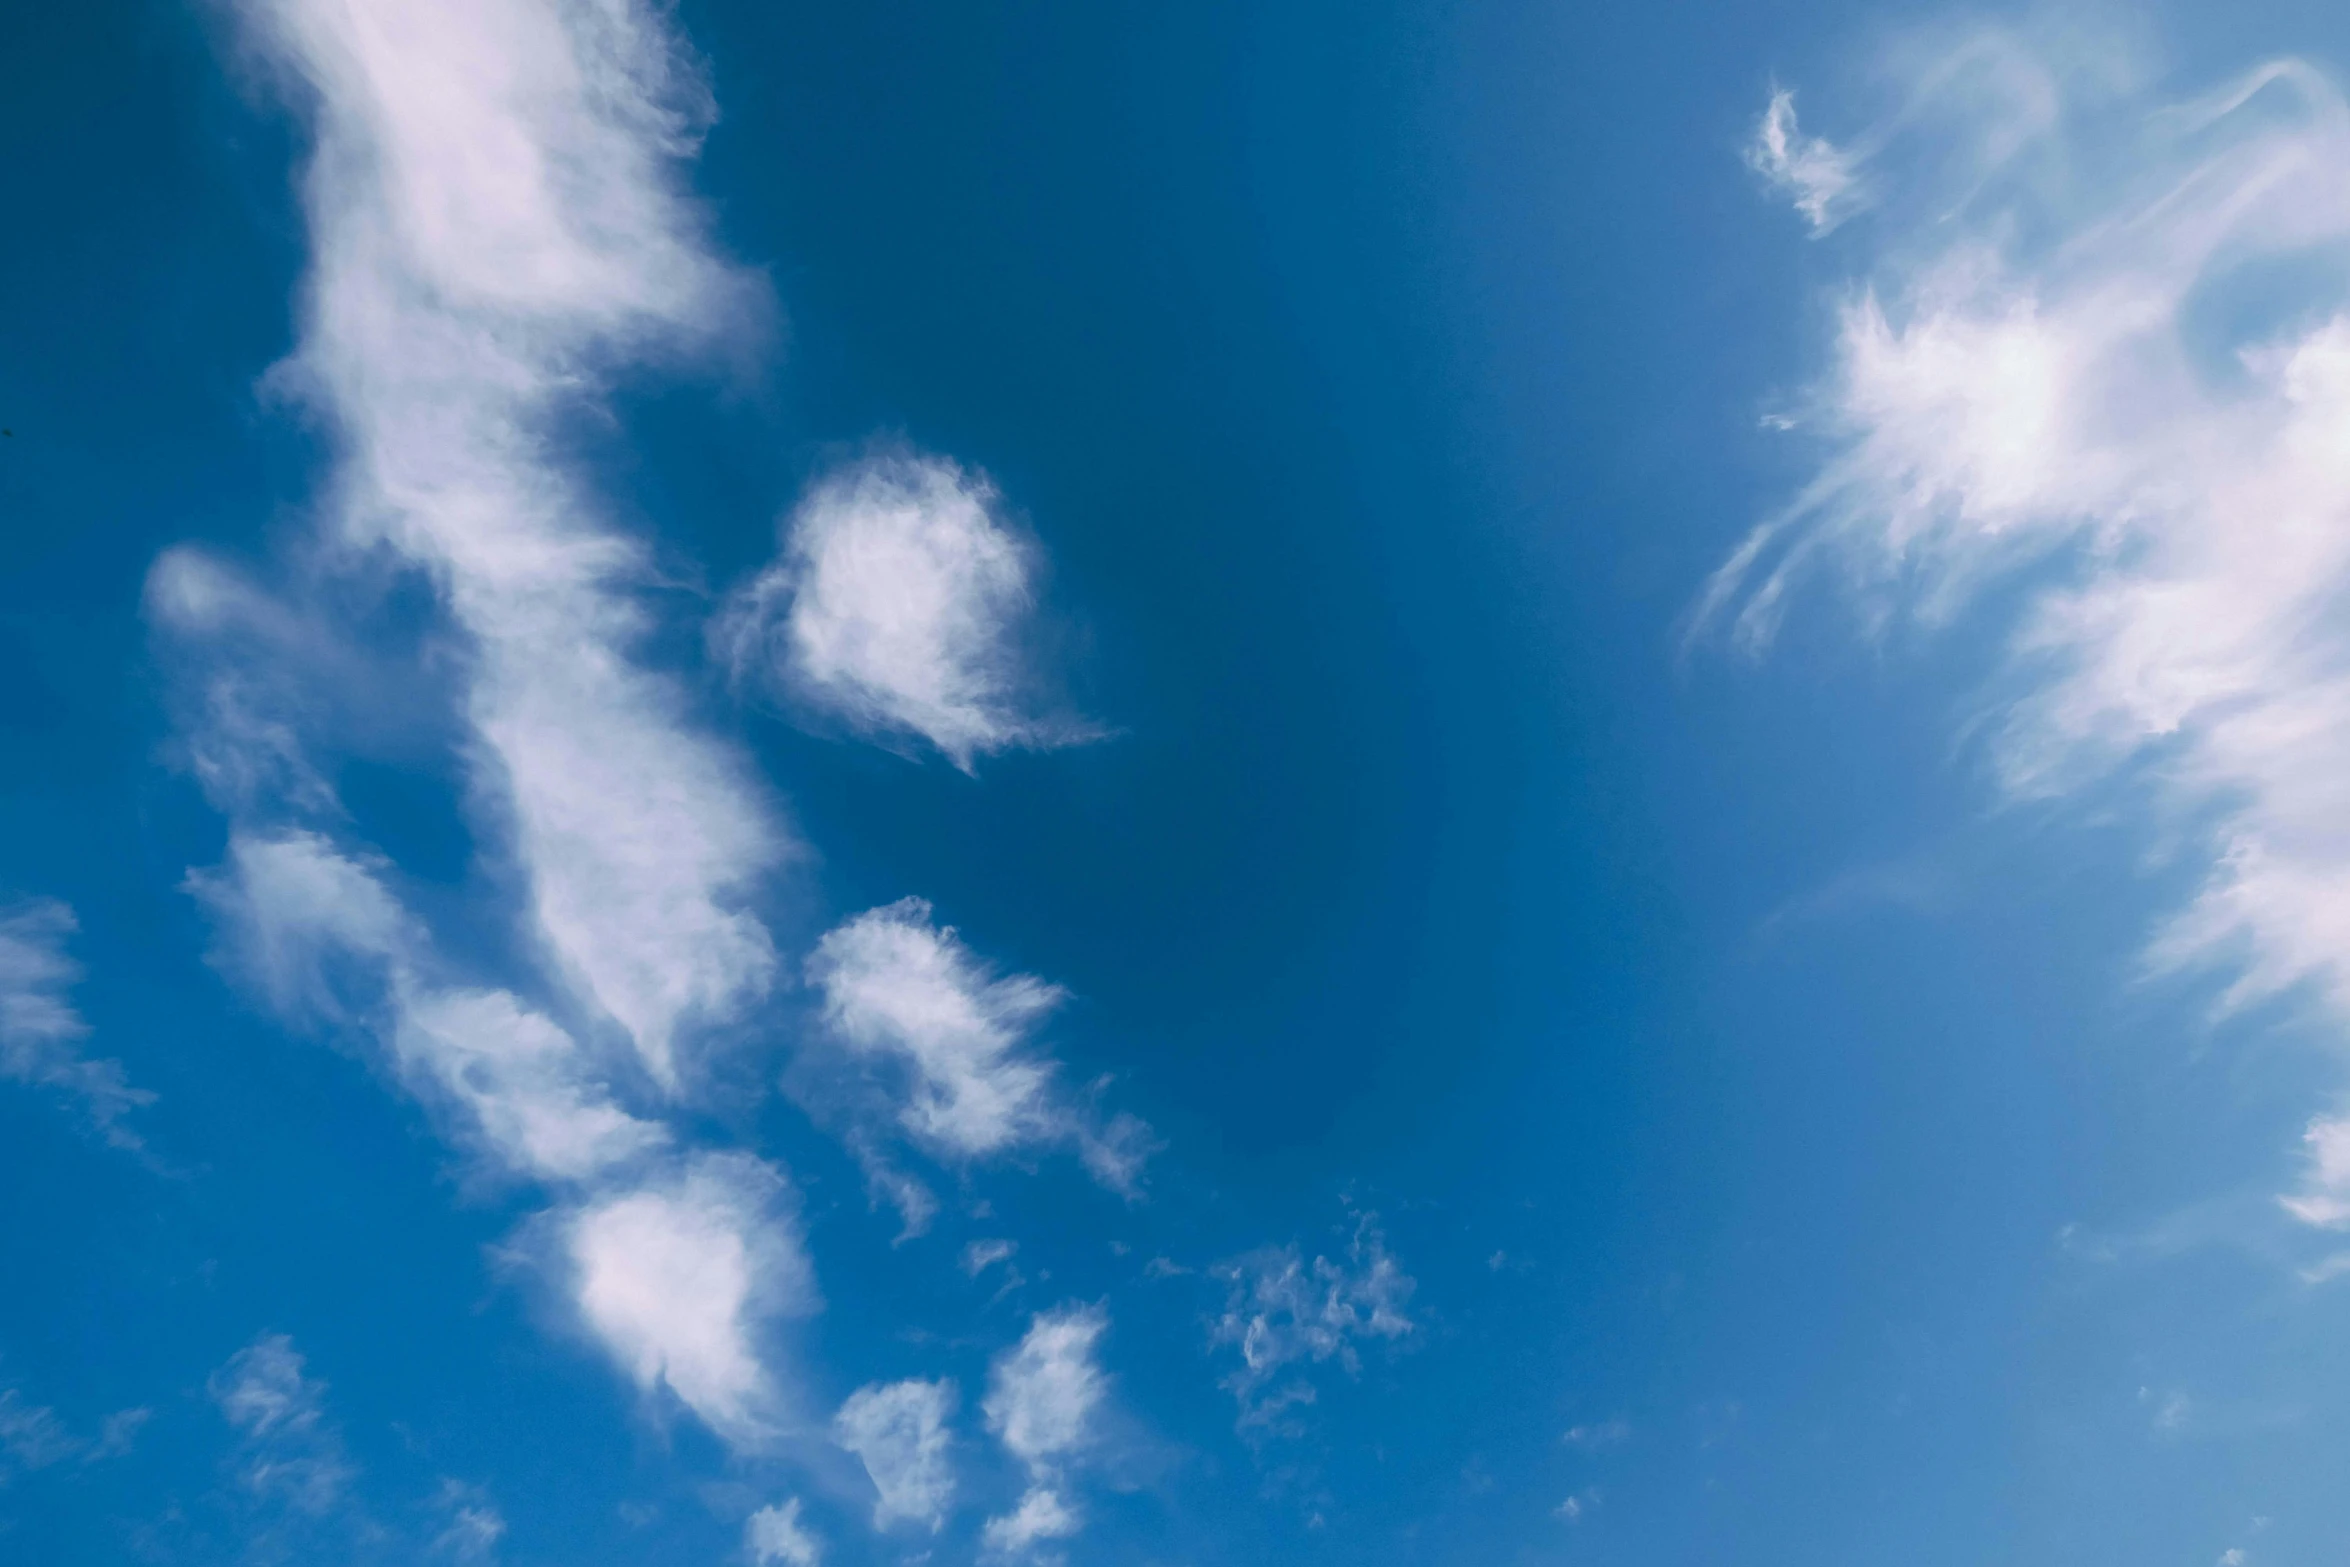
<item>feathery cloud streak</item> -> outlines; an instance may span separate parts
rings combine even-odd
[[[1066,998],[1062,989],[1027,975],[997,976],[966,947],[953,928],[935,925],[928,903],[912,897],[857,916],[822,937],[808,963],[808,977],[821,993],[826,1027],[854,1052],[902,1064],[906,1077],[898,1119],[905,1130],[934,1153],[961,1159],[982,1158],[1033,1145],[1074,1144],[1092,1175],[1113,1190],[1131,1193],[1154,1143],[1147,1126],[1124,1113],[1099,1126],[1055,1091],[1051,1064],[1029,1053],[1026,1041],[1043,1019]]]
[[[92,1031],[68,997],[83,971],[66,951],[66,941],[78,927],[71,909],[54,899],[38,899],[0,911],[0,1077],[58,1091],[78,1100],[100,1132],[117,1147],[137,1148],[140,1140],[120,1123],[131,1110],[153,1101],[152,1093],[131,1087],[118,1061],[85,1059],[79,1048]]]
[[[1743,544],[1708,587],[1700,617],[1727,617],[1743,646],[1767,644],[1798,578],[1829,561],[1841,567],[1875,624],[1904,613],[1944,623],[1997,582],[2022,592],[2007,672],[2014,693],[1990,726],[2000,779],[2015,796],[2055,796],[2122,769],[2141,777],[2167,810],[2204,834],[2213,867],[2200,893],[2154,943],[2156,966],[2232,965],[2229,1006],[2305,987],[2350,1020],[2350,619],[2350,287],[2350,108],[2336,83],[2310,65],[2281,60],[2184,104],[2148,103],[2086,52],[1995,34],[1963,53],[1975,71],[1924,77],[1897,122],[1867,138],[1889,193],[1921,138],[1914,200],[1886,204],[1858,243],[1864,283],[1840,307],[1832,370],[1807,413],[1832,449],[1816,480]],[[2311,1220],[2340,1220],[2350,1191],[2350,1160],[2330,1159],[2342,1122],[2312,1126],[2313,1184],[2294,1209]],[[1775,100],[1757,141],[1759,166],[1794,128]]]

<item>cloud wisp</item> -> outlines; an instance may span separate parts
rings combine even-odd
[[[2210,858],[2203,889],[2151,945],[2155,969],[2226,968],[2228,1008],[2299,991],[2350,1021],[2350,563],[2350,171],[2350,107],[2336,82],[2309,64],[2279,60],[2186,102],[2152,102],[2081,43],[1996,33],[1961,53],[1993,70],[1996,91],[1946,70],[1921,76],[1904,113],[1865,142],[1868,175],[1882,189],[1919,188],[1839,237],[1856,248],[1856,283],[1838,311],[1832,367],[1802,417],[1830,452],[1814,481],[1744,543],[1708,586],[1698,617],[1752,650],[1769,643],[1796,584],[1834,565],[1878,628],[1904,616],[1936,628],[1992,593],[2018,605],[1997,705],[1984,727],[2001,784],[2011,796],[2052,798],[2125,774]],[[2350,1217],[2350,1161],[2329,1158],[2344,1122],[2313,1124],[2311,1182],[2292,1210],[2315,1223]],[[1758,133],[1758,164],[1794,130],[1777,99]]]
[[[83,974],[65,946],[79,926],[71,909],[54,899],[36,899],[0,910],[0,1077],[63,1094],[79,1104],[99,1133],[115,1146],[136,1150],[141,1141],[123,1122],[132,1111],[154,1101],[152,1093],[131,1086],[119,1062],[83,1056],[81,1047],[93,1031],[70,1000],[70,991]]]
[[[1036,548],[1004,520],[1002,498],[989,480],[939,456],[892,454],[855,462],[819,481],[787,522],[778,559],[736,593],[713,627],[713,644],[740,684],[769,690],[870,738],[925,741],[966,773],[982,755],[1015,748],[1046,749],[1099,738],[1097,728],[1036,713],[1038,677],[1029,651],[1039,559]]]
[[[240,1482],[256,1497],[274,1499],[296,1513],[317,1517],[338,1507],[356,1475],[340,1436],[325,1417],[324,1384],[308,1374],[305,1359],[287,1335],[268,1333],[235,1354],[211,1378],[207,1387],[222,1416],[242,1439],[239,1463]]]

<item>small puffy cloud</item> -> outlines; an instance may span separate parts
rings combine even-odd
[[[870,736],[924,739],[965,772],[979,755],[1015,747],[1050,747],[1093,738],[1085,726],[1034,717],[1024,642],[1034,599],[1035,551],[1002,518],[1000,496],[986,479],[942,458],[898,454],[861,461],[819,482],[789,521],[779,559],[739,592],[713,630],[714,643],[740,680],[770,685]]]
[[[953,1382],[911,1380],[861,1387],[842,1404],[833,1421],[834,1441],[860,1459],[878,1494],[872,1522],[878,1531],[900,1520],[925,1525],[934,1532],[942,1526],[956,1490],[948,1423],[958,1400]]]
[[[38,899],[0,910],[0,1077],[60,1092],[76,1099],[101,1133],[116,1146],[136,1148],[140,1140],[120,1123],[132,1110],[154,1101],[152,1093],[131,1087],[118,1061],[84,1058],[80,1048],[92,1031],[68,996],[83,971],[66,951],[66,942],[78,927],[71,909],[54,899]]]
[[[1030,1554],[1039,1543],[1074,1537],[1083,1523],[1057,1490],[1048,1485],[1033,1485],[1024,1493],[1014,1512],[988,1520],[982,1530],[982,1545],[988,1555],[1013,1559]]]
[[[1344,1259],[1315,1256],[1309,1263],[1295,1246],[1262,1249],[1215,1265],[1211,1272],[1227,1285],[1227,1305],[1211,1330],[1211,1344],[1237,1348],[1242,1364],[1224,1381],[1242,1405],[1242,1426],[1270,1426],[1287,1407],[1315,1401],[1311,1385],[1297,1381],[1277,1389],[1270,1386],[1290,1365],[1338,1360],[1351,1374],[1359,1367],[1358,1342],[1367,1339],[1399,1340],[1415,1330],[1404,1310],[1416,1284],[1386,1251],[1383,1237],[1371,1215],[1360,1218]]]
[[[590,1202],[569,1216],[564,1236],[579,1317],[641,1389],[665,1386],[714,1430],[738,1446],[755,1446],[773,1434],[780,1390],[762,1352],[761,1334],[775,1320],[815,1309],[814,1277],[794,1223],[783,1207],[789,1191],[776,1168],[747,1154],[703,1154],[666,1178]]]
[[[1044,1473],[1089,1444],[1096,1414],[1108,1390],[1094,1353],[1109,1324],[1107,1313],[1099,1305],[1071,1305],[1035,1316],[1020,1344],[998,1357],[991,1368],[990,1390],[983,1407],[987,1425],[1008,1451],[1035,1472]]]
[[[819,1541],[801,1522],[802,1503],[796,1496],[778,1505],[765,1506],[752,1514],[745,1525],[744,1550],[753,1567],[819,1567],[823,1555]]]
[[[338,1435],[324,1418],[324,1383],[307,1376],[305,1360],[285,1334],[266,1334],[235,1354],[208,1380],[208,1390],[225,1421],[242,1435],[240,1466],[244,1483],[255,1495],[278,1498],[299,1513],[322,1514],[337,1505],[355,1474]]]
[[[1833,229],[1857,201],[1860,191],[1855,157],[1826,140],[1803,134],[1798,126],[1792,91],[1775,91],[1746,153],[1748,164],[1789,197],[1817,234]]]

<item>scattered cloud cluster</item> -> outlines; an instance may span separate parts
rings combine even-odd
[[[1211,1344],[1236,1348],[1242,1362],[1223,1382],[1240,1403],[1242,1428],[1278,1429],[1290,1407],[1315,1402],[1313,1384],[1299,1376],[1281,1381],[1290,1366],[1336,1360],[1352,1374],[1359,1369],[1358,1343],[1368,1339],[1398,1341],[1416,1330],[1405,1309],[1416,1283],[1389,1254],[1373,1215],[1361,1216],[1342,1260],[1315,1255],[1309,1263],[1295,1246],[1267,1248],[1219,1263],[1210,1272],[1227,1287],[1227,1304],[1211,1329]]]
[[[1097,732],[1077,722],[1047,720],[1034,713],[1036,680],[1026,648],[1038,567],[1036,550],[1004,521],[1001,496],[987,479],[941,457],[896,453],[852,463],[815,484],[786,525],[779,558],[734,595],[713,629],[713,642],[740,682],[767,687],[866,736],[925,741],[966,773],[981,755],[1018,747],[1045,748],[1095,739]]]
[[[154,1100],[152,1093],[132,1087],[118,1061],[85,1058],[80,1049],[92,1030],[71,1002],[69,990],[81,977],[81,968],[68,954],[65,943],[78,927],[71,909],[56,900],[40,898],[0,911],[0,1077],[59,1092],[76,1100],[109,1143],[135,1149],[140,1141],[122,1122],[131,1111]]]
[[[193,548],[167,552],[150,571],[146,607],[179,687],[180,755],[230,829],[224,857],[186,882],[216,927],[216,962],[289,1022],[356,1043],[472,1155],[473,1174],[528,1188],[546,1205],[509,1251],[559,1287],[577,1325],[646,1396],[673,1396],[741,1455],[773,1454],[806,1430],[776,1340],[821,1300],[786,1171],[754,1153],[717,1145],[701,1110],[710,1038],[757,1024],[784,963],[757,907],[796,848],[744,753],[698,717],[689,685],[655,663],[651,552],[608,518],[566,444],[624,369],[713,349],[764,308],[757,285],[716,256],[679,176],[711,109],[664,9],[642,0],[418,0],[391,13],[324,0],[243,0],[239,10],[308,113],[315,143],[302,188],[313,250],[299,348],[273,381],[316,413],[339,452],[336,482],[277,588]],[[859,462],[816,483],[790,519],[778,561],[733,598],[711,638],[735,673],[885,744],[918,740],[968,772],[987,753],[1076,743],[1095,731],[1045,716],[1030,646],[1040,561],[987,479],[940,458],[903,454]],[[1053,1148],[1072,1149],[1100,1183],[1131,1196],[1155,1141],[1141,1122],[1067,1090],[1033,1036],[1064,995],[1035,977],[997,974],[914,899],[848,919],[807,960],[831,1057],[870,1089],[845,1138],[915,1233],[937,1201],[890,1160],[899,1142],[953,1167]],[[985,1526],[989,1550],[1020,1556],[1079,1527],[1068,1475],[1097,1434],[1099,1307],[1044,1314],[993,1368],[985,1417],[1029,1480],[1019,1506]],[[364,708],[395,688],[407,723],[454,761],[453,798],[473,855],[454,893],[368,839],[335,783]],[[250,1488],[314,1515],[330,1509],[353,1473],[298,1352],[274,1335],[251,1344],[212,1380]],[[954,1382],[911,1380],[859,1388],[830,1424],[875,1485],[874,1528],[942,1528],[954,1503]],[[422,647],[382,652],[344,610],[405,585],[427,586],[435,613]],[[824,1554],[797,1497],[749,1516],[743,1550],[756,1562],[812,1567]],[[437,1503],[439,1555],[483,1559],[506,1531],[488,1499],[458,1487]],[[26,996],[63,998],[62,924],[31,921]],[[1008,1240],[966,1254],[972,1276],[1012,1256]],[[42,1026],[68,1047],[81,1037],[67,1009]]]
[[[1818,223],[1865,167],[1888,192],[1905,180],[1923,188],[1914,209],[1887,203],[1859,240],[1863,278],[1838,310],[1833,366],[1803,416],[1830,448],[1816,479],[1742,545],[1710,584],[1700,612],[1752,649],[1770,641],[1793,585],[1819,566],[1838,565],[1873,623],[1944,624],[1997,586],[2017,609],[2001,686],[1984,726],[2002,783],[2016,797],[2057,797],[2120,773],[2139,781],[2183,840],[2202,844],[2211,866],[2201,891],[2152,944],[2154,967],[2227,966],[2229,1007],[2299,990],[2350,1017],[2350,628],[2338,612],[2350,578],[2350,318],[2350,104],[2330,77],[2303,62],[2277,61],[2190,101],[2152,105],[2096,45],[1997,32],[1921,73],[1902,112],[1851,155],[1796,137],[1790,101],[1773,99],[1754,156]],[[2312,1183],[2287,1204],[2315,1223],[2344,1213],[2339,1121],[2311,1128]]]

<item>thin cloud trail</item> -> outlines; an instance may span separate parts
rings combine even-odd
[[[2228,1009],[2297,991],[2350,1022],[2350,477],[2350,104],[2333,78],[2302,61],[2276,61],[2189,102],[2161,103],[2116,71],[2090,40],[1998,33],[1963,52],[1980,67],[1921,76],[1896,120],[1842,152],[1799,131],[1786,97],[1773,99],[1752,156],[1818,225],[1817,183],[1796,179],[1786,148],[1881,197],[1866,221],[1847,218],[1838,242],[1856,247],[1858,282],[1838,310],[1832,367],[1803,415],[1829,449],[1817,478],[1740,548],[1706,588],[1696,618],[1752,651],[1767,647],[1802,580],[1834,568],[1874,628],[1903,617],[1944,627],[1997,586],[2021,595],[1990,744],[2001,784],[2014,797],[2056,797],[2121,771],[2139,779],[2167,818],[2202,836],[2211,867],[2200,893],[2153,940],[2148,962],[2160,971],[2222,966]],[[2285,1206],[2311,1224],[2350,1225],[2350,1122],[2322,1116],[2310,1125],[2307,1181]]]

